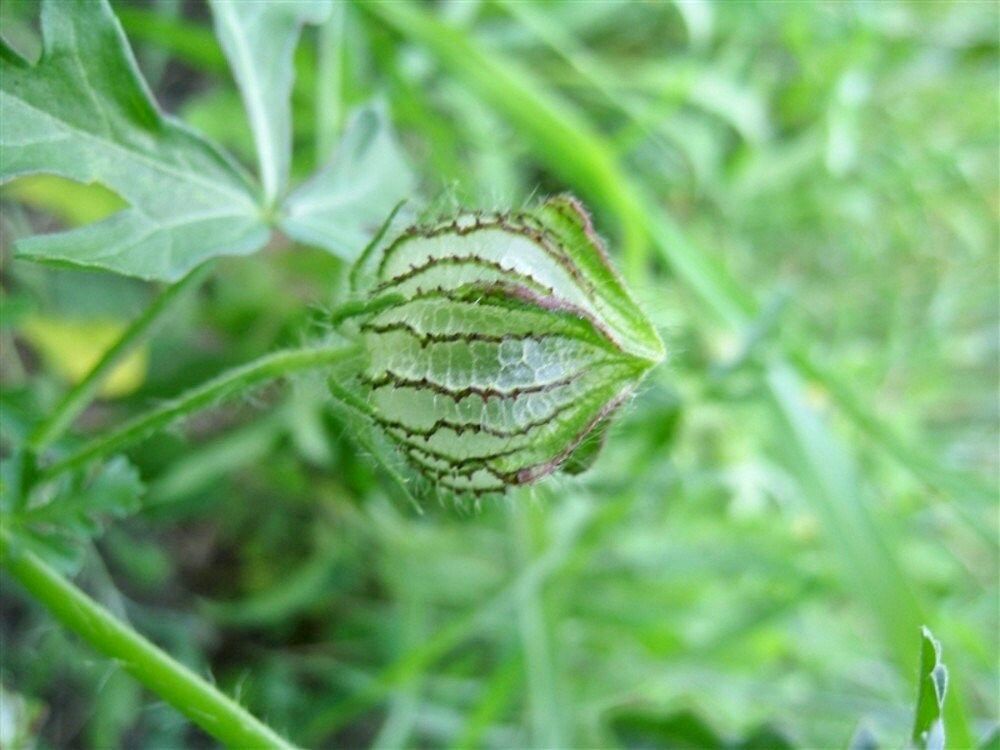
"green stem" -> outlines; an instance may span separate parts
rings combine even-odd
[[[34,453],[40,453],[60,437],[92,400],[103,381],[116,365],[140,343],[164,317],[185,292],[201,283],[209,272],[210,264],[204,264],[191,272],[179,282],[165,289],[149,308],[128,327],[114,346],[109,349],[83,380],[67,393],[49,417],[36,428],[27,442]]]
[[[121,621],[32,553],[14,548],[8,531],[0,529],[0,562],[14,578],[52,613],[54,617],[97,650],[120,664],[125,670],[219,741],[232,748],[281,748],[291,750],[294,746],[257,719],[234,701]]]
[[[68,470],[77,468],[96,458],[107,456],[163,428],[175,420],[220,400],[266,381],[281,377],[287,374],[339,362],[358,354],[359,346],[351,344],[340,344],[335,346],[280,351],[228,371],[174,399],[132,419],[113,431],[99,437],[41,471],[41,479],[49,479]]]
[[[342,115],[343,74],[342,69],[343,43],[346,9],[342,3],[334,3],[329,19],[319,29],[317,44],[317,67],[315,101],[315,127],[316,163],[321,166],[331,154],[339,131]]]

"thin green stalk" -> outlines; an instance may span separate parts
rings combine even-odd
[[[545,620],[544,586],[528,588],[518,600],[515,614],[524,662],[527,692],[527,704],[533,743],[537,747],[566,747],[559,718],[564,715],[559,709],[548,627]],[[536,558],[533,540],[533,525],[538,523],[530,507],[518,507],[511,513],[509,522],[515,558],[521,570],[527,572]]]
[[[117,618],[31,552],[18,549],[6,530],[0,529],[0,563],[31,594],[49,610],[54,617],[98,651],[117,662],[130,674],[212,736],[231,748],[278,748],[291,750],[294,746],[208,682],[180,663]]]
[[[33,452],[40,453],[64,434],[74,420],[91,402],[101,384],[119,362],[126,356],[164,319],[165,315],[187,291],[199,285],[209,273],[210,264],[205,264],[192,271],[181,281],[165,289],[155,301],[129,326],[118,340],[83,379],[65,395],[50,416],[37,427],[30,437],[28,443]]]
[[[339,132],[343,114],[342,108],[343,82],[343,42],[347,8],[343,3],[334,3],[329,19],[319,27],[317,46],[316,102],[315,123],[316,134],[315,139],[317,165],[324,163],[332,151]]]
[[[175,420],[234,394],[244,391],[263,382],[295,372],[335,363],[354,356],[360,350],[356,344],[341,344],[334,346],[286,350],[273,353],[247,364],[230,370],[174,399],[130,420],[118,428],[95,439],[69,455],[40,471],[41,479],[49,479],[65,471],[79,467],[94,459],[110,455],[168,425]]]

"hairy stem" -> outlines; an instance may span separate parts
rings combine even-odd
[[[88,374],[66,394],[49,417],[34,430],[28,441],[31,450],[38,454],[61,437],[74,420],[91,402],[100,386],[116,365],[136,347],[162,320],[184,293],[200,284],[208,274],[211,264],[204,264],[188,274],[184,279],[164,290],[160,295],[125,331],[115,345],[110,348]]]
[[[49,610],[54,617],[104,655],[115,660],[135,678],[219,741],[232,748],[279,748],[291,750],[294,746],[212,685],[121,621],[32,553],[18,549],[6,530],[0,529],[0,563],[31,594]]]
[[[232,395],[242,392],[259,384],[292,373],[342,361],[356,355],[360,349],[355,344],[339,344],[334,346],[286,350],[267,355],[245,365],[230,370],[176,398],[130,420],[118,428],[96,438],[79,449],[49,466],[42,469],[40,475],[42,479],[49,479],[68,470],[79,467],[94,459],[107,456],[165,427],[175,420]]]

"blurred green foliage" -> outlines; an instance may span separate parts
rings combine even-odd
[[[595,197],[595,220],[618,258],[630,218],[614,211],[620,187],[593,183],[595,154],[547,153],[545,128],[503,96],[504,84],[528,82],[590,138],[634,190],[671,221],[666,249],[629,234],[641,262],[631,281],[673,353],[615,425],[593,470],[471,508],[427,503],[418,511],[353,436],[355,426],[326,396],[322,379],[305,377],[203,415],[128,452],[147,488],[143,508],[90,546],[78,581],[101,602],[233,693],[257,714],[307,747],[844,747],[861,736],[899,747],[912,728],[922,622],[942,641],[950,672],[946,725],[955,748],[989,735],[998,718],[998,232],[998,10],[994,3],[451,2],[400,6],[427,23],[408,32],[371,9],[343,3],[325,27],[307,29],[295,62],[293,176],[310,174],[334,144],[351,109],[382,97],[432,207],[506,208],[561,189]],[[340,301],[344,264],[322,251],[277,241],[260,255],[220,263],[214,276],[151,340],[148,376],[136,393],[92,405],[76,427],[90,433],[232,365],[323,332],[325,311]],[[206,738],[57,628],[4,578],[2,683],[39,747],[203,747]],[[67,387],[18,328],[29,314],[129,320],[154,288],[103,274],[44,268],[9,257],[13,237],[72,225],[108,211],[108,193],[46,180],[5,188],[3,205],[2,432],[5,450],[37,424]],[[252,164],[254,145],[204,7],[161,0],[116,6],[158,101]],[[687,254],[750,294],[759,313],[737,329],[723,322],[674,260]],[[26,53],[37,47],[33,3],[7,2],[0,12],[4,36]],[[510,80],[485,81],[457,51],[467,46],[510,73]]]

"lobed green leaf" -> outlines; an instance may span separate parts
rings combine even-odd
[[[298,241],[325,249],[347,260],[355,259],[370,237],[397,203],[411,194],[415,186],[415,179],[392,132],[384,106],[375,105],[362,108],[354,115],[330,161],[312,177],[292,191],[284,204],[279,221],[280,229]]]
[[[927,627],[922,627],[918,694],[912,736],[912,744],[921,750],[944,750],[945,744],[944,707],[948,681],[948,671],[942,660],[942,651],[940,643]]]
[[[286,0],[282,2],[237,2],[233,0],[211,0],[216,33],[238,84],[253,133],[266,205],[272,205],[287,187],[291,157],[291,93],[294,75],[293,57],[303,23],[321,24],[330,13],[331,3],[327,0]]]
[[[128,43],[106,0],[47,0],[42,6],[43,53],[39,61],[32,66],[4,45],[0,65],[0,181],[27,174],[47,172],[85,183],[98,182],[119,193],[130,207],[100,222],[66,232],[33,237],[17,243],[16,250],[22,256],[101,268],[149,279],[176,280],[212,255],[253,253],[267,241],[269,232],[258,210],[254,186],[241,169],[212,144],[159,110],[138,70]]]

